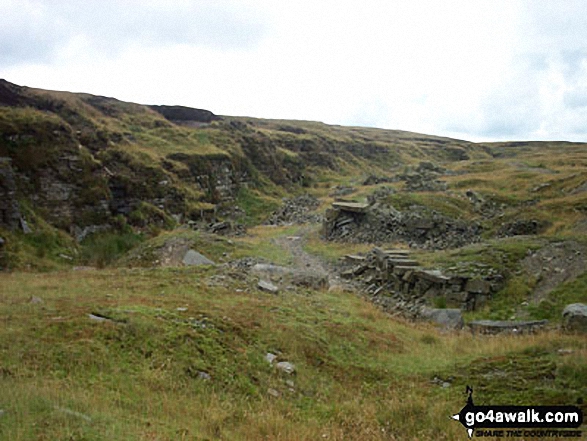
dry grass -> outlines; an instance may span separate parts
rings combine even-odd
[[[119,270],[1,275],[0,314],[3,324],[0,328],[0,406],[5,412],[0,419],[0,435],[6,439],[118,439],[122,440],[229,439],[309,440],[461,439],[463,429],[447,417],[463,406],[461,387],[444,389],[429,382],[435,376],[455,372],[475,360],[508,356],[540,346],[562,366],[580,373],[585,363],[578,358],[587,350],[585,338],[562,336],[556,333],[517,337],[477,338],[466,333],[443,335],[433,328],[396,321],[351,293],[291,291],[277,297],[259,292],[237,278],[219,286],[209,283],[212,270],[162,269],[158,270]],[[296,364],[296,375],[282,376],[262,359],[268,351]],[[95,323],[86,318],[89,312],[101,312],[116,319],[119,323]],[[557,356],[558,347],[577,351],[573,359]],[[190,316],[208,323],[207,329],[186,324]],[[200,369],[212,375],[212,381],[197,379]],[[44,299],[42,304],[29,304],[31,295]],[[268,389],[278,390],[279,397],[270,396]],[[176,311],[179,306],[188,308],[186,312]]]

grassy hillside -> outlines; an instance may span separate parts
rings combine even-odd
[[[587,341],[584,335],[566,335],[559,330],[562,309],[570,303],[587,301],[587,144],[558,142],[477,143],[395,130],[332,126],[317,122],[218,116],[208,111],[174,106],[146,106],[92,95],[34,89],[0,81],[0,267],[0,439],[21,440],[240,440],[452,440],[466,437],[462,426],[448,418],[465,404],[464,386],[473,385],[476,404],[576,404],[586,410]],[[465,319],[550,319],[548,331],[533,335],[473,336],[466,332],[446,333],[424,323],[408,321],[377,308],[357,285],[340,282],[338,266],[345,255],[368,253],[374,246],[405,249],[424,267],[480,278],[489,273],[500,276],[499,286],[485,305],[464,313]],[[317,198],[312,216],[330,216],[331,202],[342,199],[368,203],[374,232],[361,242],[337,238],[327,241],[320,223],[295,224],[300,207],[287,198]],[[282,265],[299,272],[327,272],[330,290],[280,279],[278,295],[261,291],[251,266],[258,262]],[[441,236],[472,234],[467,239],[434,246],[420,239],[429,226],[398,237],[391,235],[398,215],[412,225],[438,222]],[[190,269],[182,264],[187,249],[196,250],[218,264]],[[274,225],[264,225],[274,211],[290,204],[294,213]],[[277,362],[294,363],[293,374],[278,369]],[[268,352],[277,357],[273,364],[266,360]]]
[[[0,307],[4,323],[0,330],[0,410],[0,437],[12,440],[45,439],[127,440],[226,439],[312,440],[319,439],[463,439],[464,429],[448,417],[464,405],[464,384],[476,386],[476,402],[490,404],[573,404],[585,396],[587,341],[557,334],[480,339],[467,334],[444,335],[430,327],[393,320],[352,293],[291,290],[277,296],[263,293],[239,279],[219,280],[215,270],[172,269],[111,270],[0,275],[2,284]],[[269,352],[295,365],[294,374],[283,373],[264,359]],[[112,319],[99,323],[88,317],[91,313]],[[31,303],[32,296],[42,299],[42,303]]]

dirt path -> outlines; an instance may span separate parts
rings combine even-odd
[[[312,226],[300,226],[293,236],[284,236],[273,239],[272,241],[286,252],[292,255],[293,260],[292,265],[296,270],[315,273],[328,276],[330,290],[348,288],[347,284],[340,278],[335,270],[320,258],[306,252],[303,248],[304,242],[312,231]]]

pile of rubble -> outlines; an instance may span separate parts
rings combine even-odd
[[[376,185],[382,183],[386,183],[393,182],[398,179],[394,179],[384,176],[379,176],[371,174],[363,181],[362,185],[367,186],[372,185]]]
[[[205,229],[207,232],[227,236],[242,236],[246,234],[246,227],[242,224],[234,222],[226,221],[221,221],[208,224]]]
[[[323,216],[317,213],[313,212],[320,204],[320,200],[310,195],[306,194],[290,199],[287,198],[283,199],[283,205],[269,217],[266,224],[271,225],[286,225],[310,223],[318,223],[323,220]]]
[[[376,248],[364,256],[352,255],[345,256],[345,270],[341,273],[341,277],[359,282],[376,303],[389,310],[400,311],[409,316],[420,317],[427,305],[439,305],[466,310],[474,310],[485,304],[502,286],[503,278],[497,274],[482,278],[478,276],[448,273],[438,270],[421,268],[417,261],[411,258],[409,250],[383,250]]]
[[[323,224],[322,234],[328,240],[361,243],[381,243],[401,241],[412,247],[428,249],[442,249],[459,247],[480,241],[481,227],[478,223],[470,223],[449,218],[437,212],[428,210],[424,207],[414,207],[409,211],[401,212],[388,205],[335,202],[332,209],[327,211]]]
[[[535,220],[516,220],[509,223],[504,223],[501,227],[498,232],[498,237],[507,237],[523,235],[536,235],[540,233],[547,225],[546,223]]]
[[[497,203],[491,200],[487,200],[481,195],[471,190],[467,190],[465,194],[466,196],[473,205],[475,212],[479,213],[485,218],[491,218],[502,215],[507,206],[502,203]]]
[[[414,169],[398,176],[401,180],[405,181],[405,185],[404,190],[409,192],[432,191],[445,191],[448,189],[446,182],[436,179],[441,175],[445,175],[450,173],[448,170],[438,166],[429,162],[420,162],[420,164]]]

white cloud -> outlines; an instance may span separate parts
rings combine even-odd
[[[207,108],[220,114],[319,120],[334,124],[370,125],[461,137],[467,139],[586,139],[587,115],[587,5],[578,0],[559,2],[523,0],[369,1],[315,1],[277,2],[270,0],[229,1],[91,1],[87,2],[24,0],[17,4],[8,0],[0,9],[0,73],[6,79],[29,86],[91,92],[137,102],[179,104]]]

